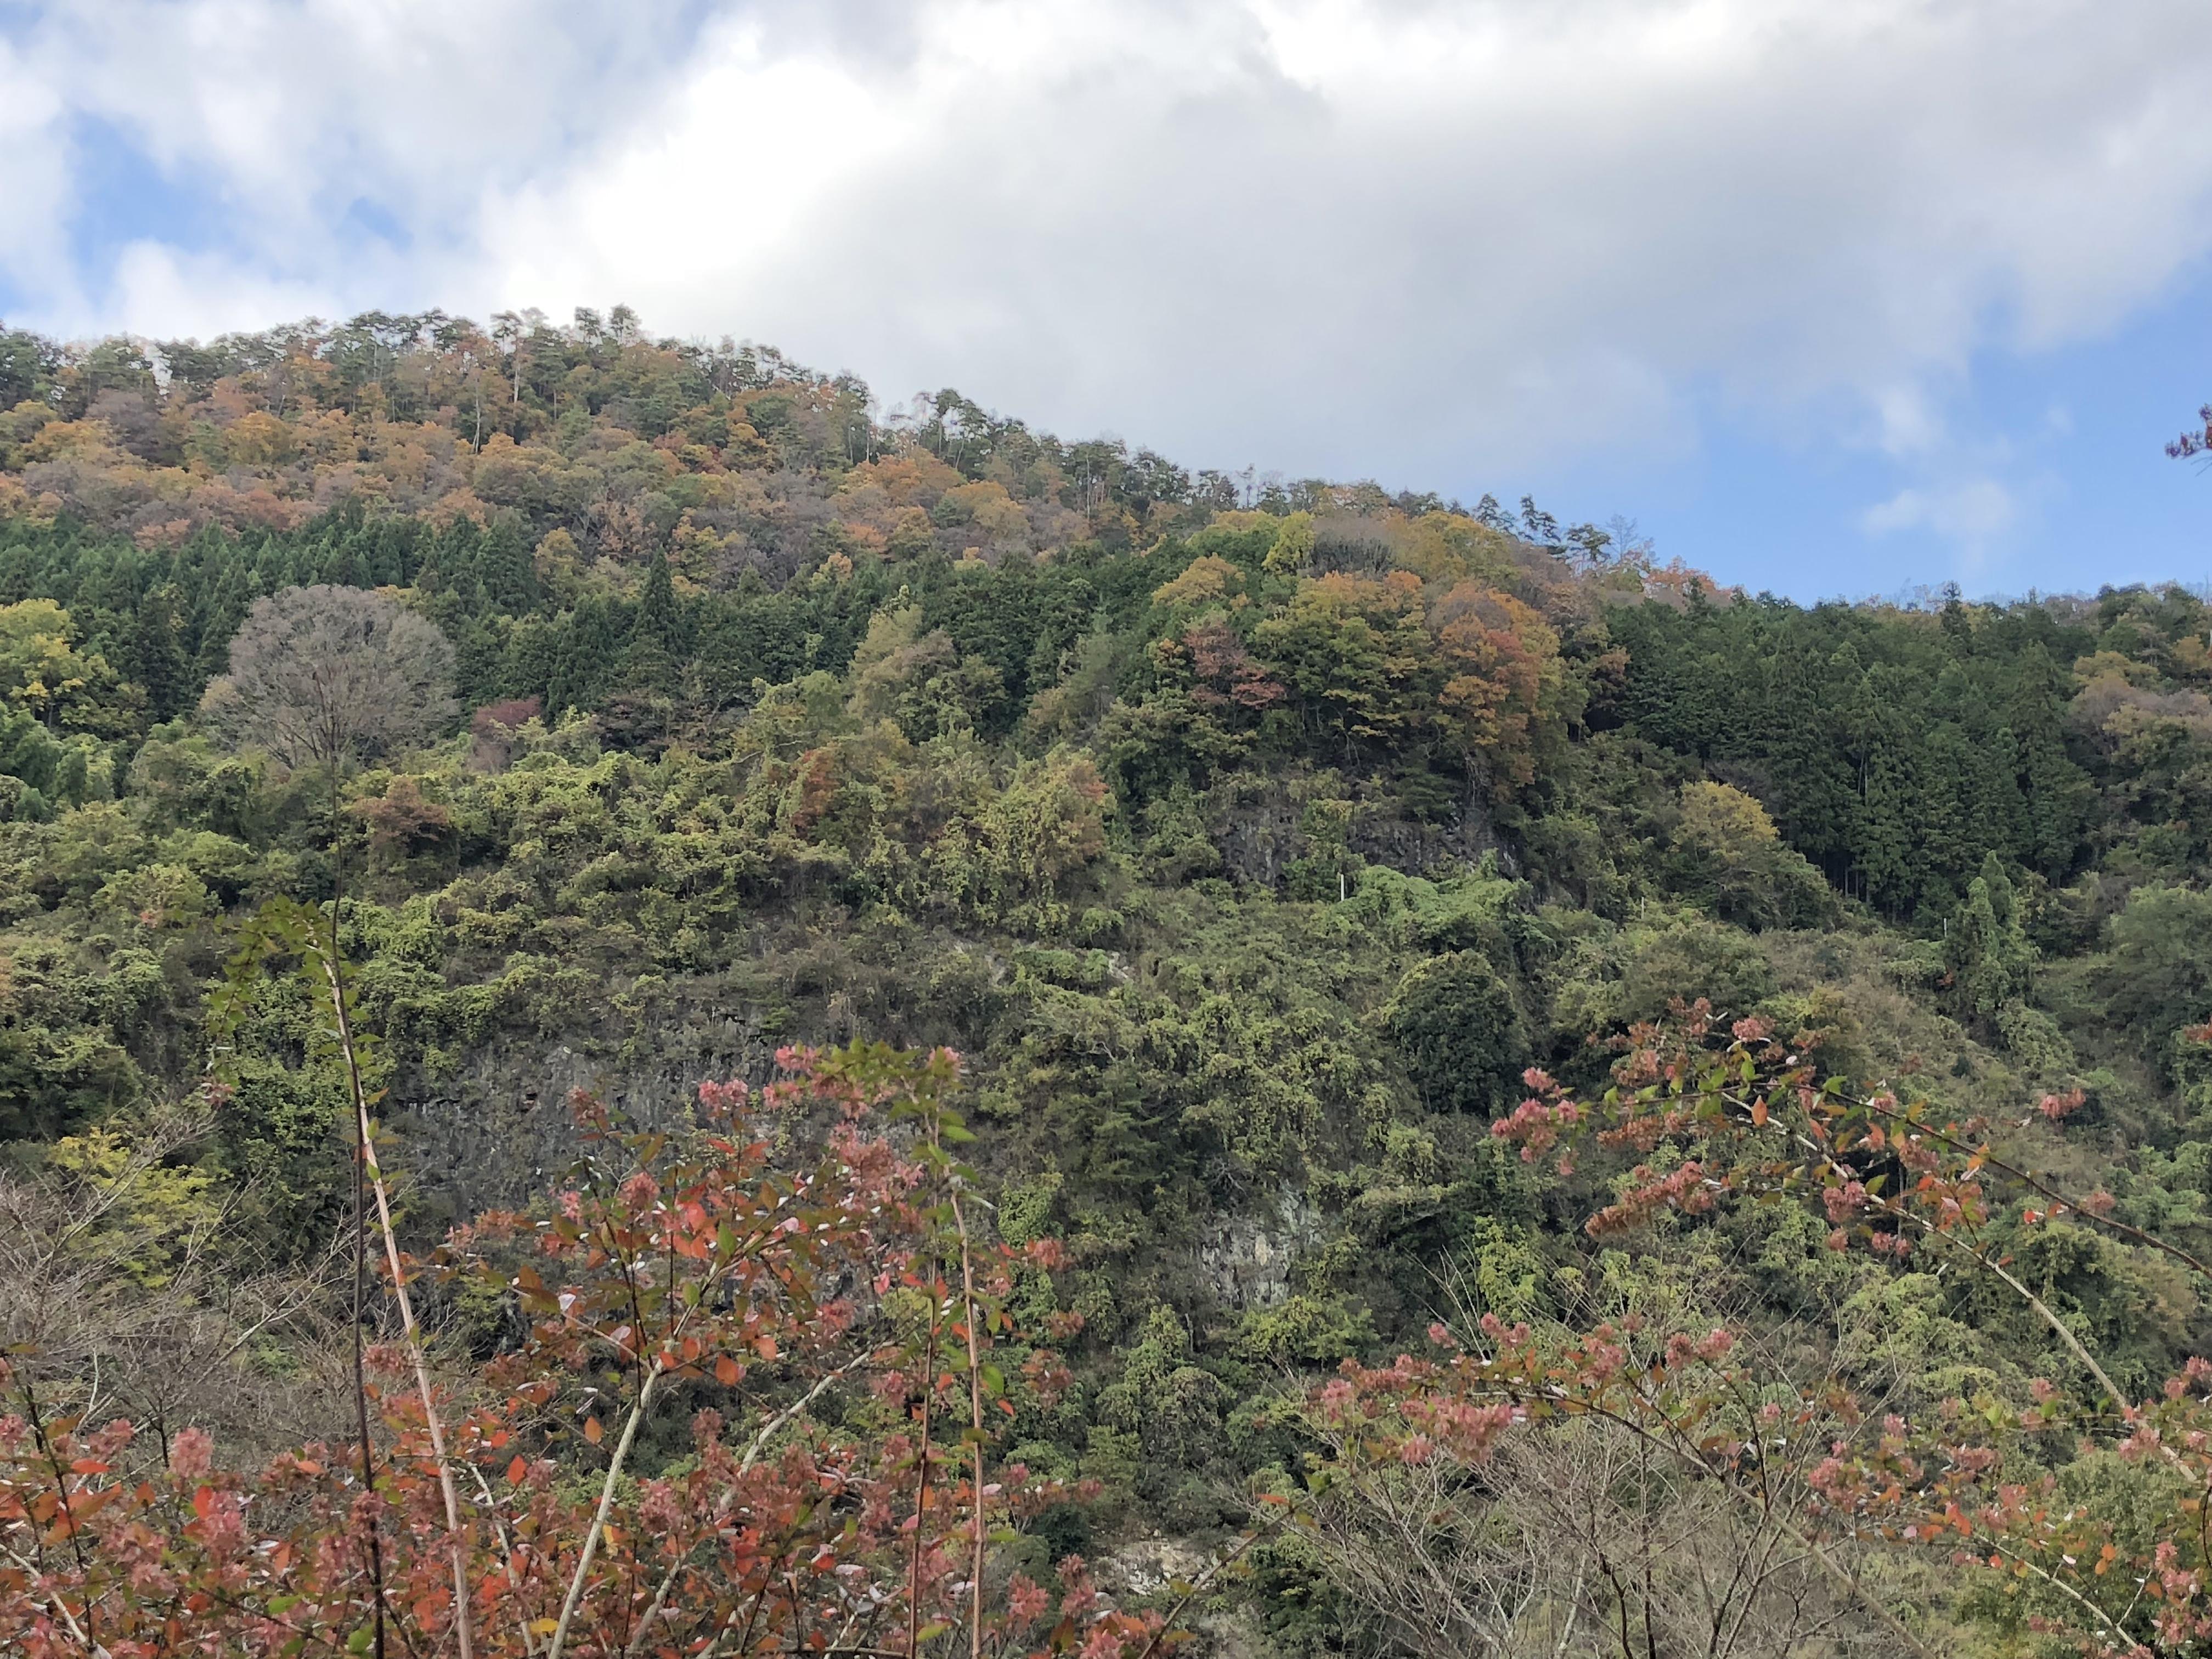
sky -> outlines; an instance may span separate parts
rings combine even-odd
[[[2212,577],[2212,475],[2162,453],[2212,391],[2212,4],[2183,0],[0,0],[0,319],[62,336],[193,336],[364,310],[635,307],[655,333],[766,342],[815,367],[861,374],[887,404],[943,386],[1068,437],[1114,434],[1186,464],[1536,501],[1562,520],[1632,519],[1658,548],[1731,582],[1809,600],[1958,583],[1977,595]]]

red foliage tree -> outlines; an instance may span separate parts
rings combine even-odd
[[[1007,1299],[1021,1276],[1049,1273],[1050,1245],[1017,1255],[975,1235],[971,1173],[957,1160],[956,1058],[859,1047],[830,1054],[787,1050],[775,1085],[702,1085],[697,1128],[647,1133],[579,1097],[588,1152],[570,1184],[532,1212],[489,1215],[452,1236],[427,1275],[488,1286],[528,1316],[528,1335],[510,1351],[444,1379],[442,1456],[403,1352],[376,1353],[380,1458],[368,1484],[343,1450],[310,1444],[250,1470],[221,1468],[207,1436],[189,1428],[149,1449],[128,1421],[97,1426],[44,1414],[27,1381],[0,1370],[15,1410],[0,1426],[0,1650],[28,1656],[278,1655],[449,1651],[466,1623],[477,1653],[527,1659],[624,1656],[914,1653],[957,1642],[973,1653],[1148,1654],[1167,1639],[1164,1620],[1114,1610],[1071,1559],[1049,1588],[1017,1575],[994,1584],[990,1549],[1038,1504],[1065,1495],[998,1457],[1000,1431],[1023,1398],[1050,1394],[1063,1375],[1049,1348],[1019,1346]],[[641,1430],[681,1395],[689,1398],[689,1449],[656,1475],[633,1472]],[[439,1492],[441,1464],[458,1468],[468,1502],[455,1541]],[[804,1163],[775,1156],[768,1116],[815,1151]],[[834,1428],[810,1414],[825,1393],[849,1392]],[[470,1617],[458,1619],[452,1567],[459,1547]]]
[[[2185,1249],[2120,1219],[2109,1194],[2074,1197],[2011,1152],[1997,1126],[1818,1073],[1812,1033],[1784,1040],[1764,1020],[1722,1023],[1702,1001],[1625,1038],[1610,1087],[1587,1098],[1531,1070],[1528,1097],[1492,1126],[1494,1135],[1571,1173],[1580,1157],[1633,1159],[1586,1225],[1596,1237],[1626,1233],[1664,1212],[1696,1217],[1740,1201],[1802,1203],[1823,1218],[1832,1250],[1864,1249],[1891,1263],[1923,1255],[1999,1282],[2042,1320],[2094,1389],[2081,1398],[2039,1379],[2024,1401],[1942,1401],[1920,1422],[1870,1411],[1833,1376],[1802,1384],[1741,1363],[1734,1334],[1651,1336],[1633,1322],[1547,1335],[1486,1320],[1480,1331],[1431,1330],[1444,1355],[1372,1370],[1352,1364],[1308,1405],[1330,1446],[1322,1484],[1370,1479],[1377,1467],[1448,1458],[1469,1469],[1492,1460],[1504,1437],[1562,1419],[1604,1423],[1770,1514],[1783,1504],[1783,1531],[1912,1651],[1928,1648],[1832,1554],[1871,1545],[1933,1547],[2014,1599],[2027,1628],[2088,1656],[2195,1655],[2212,1641],[2212,1363],[2194,1358],[2148,1401],[2125,1394],[2075,1328],[2014,1270],[2022,1238],[2061,1220],[2210,1279],[2212,1269]],[[2054,1474],[2049,1449],[2069,1441],[2135,1469],[2129,1483],[2086,1489]],[[2037,1112],[2058,1122],[2083,1103],[2077,1093],[2045,1097]]]

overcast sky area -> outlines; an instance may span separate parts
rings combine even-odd
[[[198,335],[364,309],[635,307],[655,333],[750,338],[866,378],[886,404],[944,385],[1068,437],[1109,432],[1194,466],[1244,467],[1538,501],[1563,520],[1630,516],[1670,555],[1734,581],[1807,599],[1957,580],[1975,594],[2212,576],[2212,475],[2162,454],[2212,388],[2212,6],[2201,0],[1507,0],[1047,4],[1022,0],[75,0],[51,6],[0,1],[0,318],[60,335]]]

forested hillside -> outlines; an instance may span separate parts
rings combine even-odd
[[[1895,1630],[1746,1522],[1569,1426],[1460,1482],[1328,1508],[1316,1469],[1359,1468],[1363,1432],[1307,1390],[1347,1358],[1375,1365],[1491,1315],[1567,1344],[1729,1326],[1764,1356],[1752,1389],[1846,1388],[1906,1422],[2037,1419],[2005,1468],[2057,1513],[2107,1504],[2130,1593],[2055,1533],[2032,1574],[1968,1544],[1848,1559],[1938,1652],[2198,1651],[2154,1623],[2203,1585],[2153,1593],[2191,1475],[2120,1455],[2046,1403],[2149,1400],[2208,1346],[2199,1256],[2212,1227],[2212,607],[2179,586],[2006,604],[1801,605],[1722,590],[1616,529],[1346,485],[1192,472],[1116,441],[1061,442],[945,391],[896,410],[767,350],[653,341],[620,308],[605,321],[372,317],[195,344],[0,338],[0,1110],[10,1224],[15,1282],[0,1290],[21,1378],[105,1416],[203,1425],[241,1456],[352,1431],[338,1355],[356,1182],[346,1055],[256,956],[260,916],[330,915],[375,1080],[401,1243],[419,1254],[491,1206],[538,1207],[585,1148],[565,1102],[579,1088],[673,1133],[702,1078],[772,1079],[778,1051],[872,1041],[959,1051],[972,1191],[1004,1245],[1057,1244],[1007,1296],[1058,1309],[1066,1379],[1019,1407],[1004,1455],[1057,1486],[999,1546],[1036,1577],[1079,1553],[1122,1608],[1152,1605],[1252,1521],[1255,1492],[1322,1508],[1261,1536],[1180,1613],[1202,1652],[1897,1652]],[[1744,1079],[1838,1078],[2094,1206],[1984,1204],[1984,1164],[1959,1175],[1977,1262],[1844,1235],[1869,1199],[1817,1170],[1756,1203],[1685,1117],[1553,1154],[1612,1079],[1686,1079],[1710,1040]],[[453,703],[420,741],[366,744],[333,765],[225,716],[269,600],[295,588],[372,590],[443,635]],[[422,1293],[435,1340],[459,1362],[520,1341],[516,1304],[482,1287]],[[553,1481],[596,1468],[593,1431],[546,1441]],[[1700,1169],[1741,1201],[1638,1196]],[[647,1429],[642,1466],[675,1480],[698,1455]],[[1806,1527],[1832,1524],[1839,1477],[1804,1474]],[[694,1389],[735,1422],[765,1410],[711,1376]],[[1452,1622],[1509,1583],[1519,1609]],[[388,1289],[365,1316],[394,1340]]]

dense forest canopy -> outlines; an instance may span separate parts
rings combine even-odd
[[[1633,1188],[1606,1162],[1522,1158],[1492,1122],[1607,1079],[1682,1018],[1782,1033],[1822,1070],[1990,1126],[2005,1158],[2201,1255],[2212,1212],[2212,607],[2179,586],[2008,603],[1797,605],[1722,589],[1616,526],[1559,526],[1539,508],[1187,469],[1115,441],[1063,442],[945,390],[896,409],[762,348],[656,341],[623,307],[603,317],[383,315],[194,342],[59,343],[0,331],[0,1113],[12,1217],[105,1192],[94,1264],[38,1255],[40,1273],[106,1276],[79,1322],[27,1268],[0,1297],[40,1347],[21,1374],[63,1395],[104,1355],[107,1389],[249,1449],[346,1429],[307,1310],[337,1305],[311,1287],[251,1334],[216,1285],[316,1284],[352,1201],[348,1081],[315,1013],[241,955],[253,916],[324,909],[375,1066],[403,1232],[425,1255],[448,1224],[538,1195],[578,1153],[563,1097],[579,1086],[664,1125],[702,1077],[770,1079],[778,1048],[870,1041],[957,1048],[996,1239],[1065,1247],[1025,1294],[1066,1304],[1067,1385],[1022,1406],[1011,1456],[1064,1487],[1009,1549],[1036,1575],[1079,1552],[1133,1607],[1278,1496],[1358,1459],[1359,1435],[1295,1407],[1302,1379],[1417,1346],[1440,1311],[1577,1334],[1619,1318],[1760,1333],[1778,1375],[1838,1377],[1905,1415],[2021,1407],[2048,1387],[2148,1397],[2208,1346],[2203,1286],[2168,1255],[2066,1212],[1977,1236],[2050,1316],[1934,1258],[1847,1251],[1792,1204],[1692,1206],[1630,1236],[1588,1236],[1581,1218]],[[1421,1602],[1360,1526],[1450,1537],[1467,1586],[1542,1581],[1546,1626],[1439,1635],[1426,1650],[1586,1653],[1687,1642],[1695,1587],[1665,1578],[1742,1522],[1636,1472],[1555,1441],[1511,1454],[1528,1482],[1591,1504],[1574,1543],[1653,1568],[1635,1595],[1592,1567],[1556,1584],[1498,1540],[1556,1527],[1498,1478],[1269,1534],[1206,1591],[1206,1643],[1252,1654],[1423,1651]],[[2007,1574],[1938,1556],[1870,1571],[1939,1650],[2018,1653],[2095,1583],[2011,1592]],[[412,654],[351,681],[344,741],[277,740],[268,707],[297,690],[268,654],[325,613]],[[1737,1652],[1895,1650],[1892,1630],[1779,1570],[1726,1605]],[[2142,1515],[2166,1497],[2094,1442],[2049,1432],[2019,1454],[2041,1479]],[[512,1348],[520,1316],[459,1291],[431,1297],[441,1341],[462,1356]],[[2092,1630],[2111,1652],[2154,1632],[2141,1598]],[[198,1320],[222,1359],[193,1370],[162,1345]],[[746,1396],[710,1376],[686,1388],[742,1416]],[[690,1470],[675,1441],[646,1436],[650,1468]],[[1652,1168],[1698,1168],[1673,1124]]]

